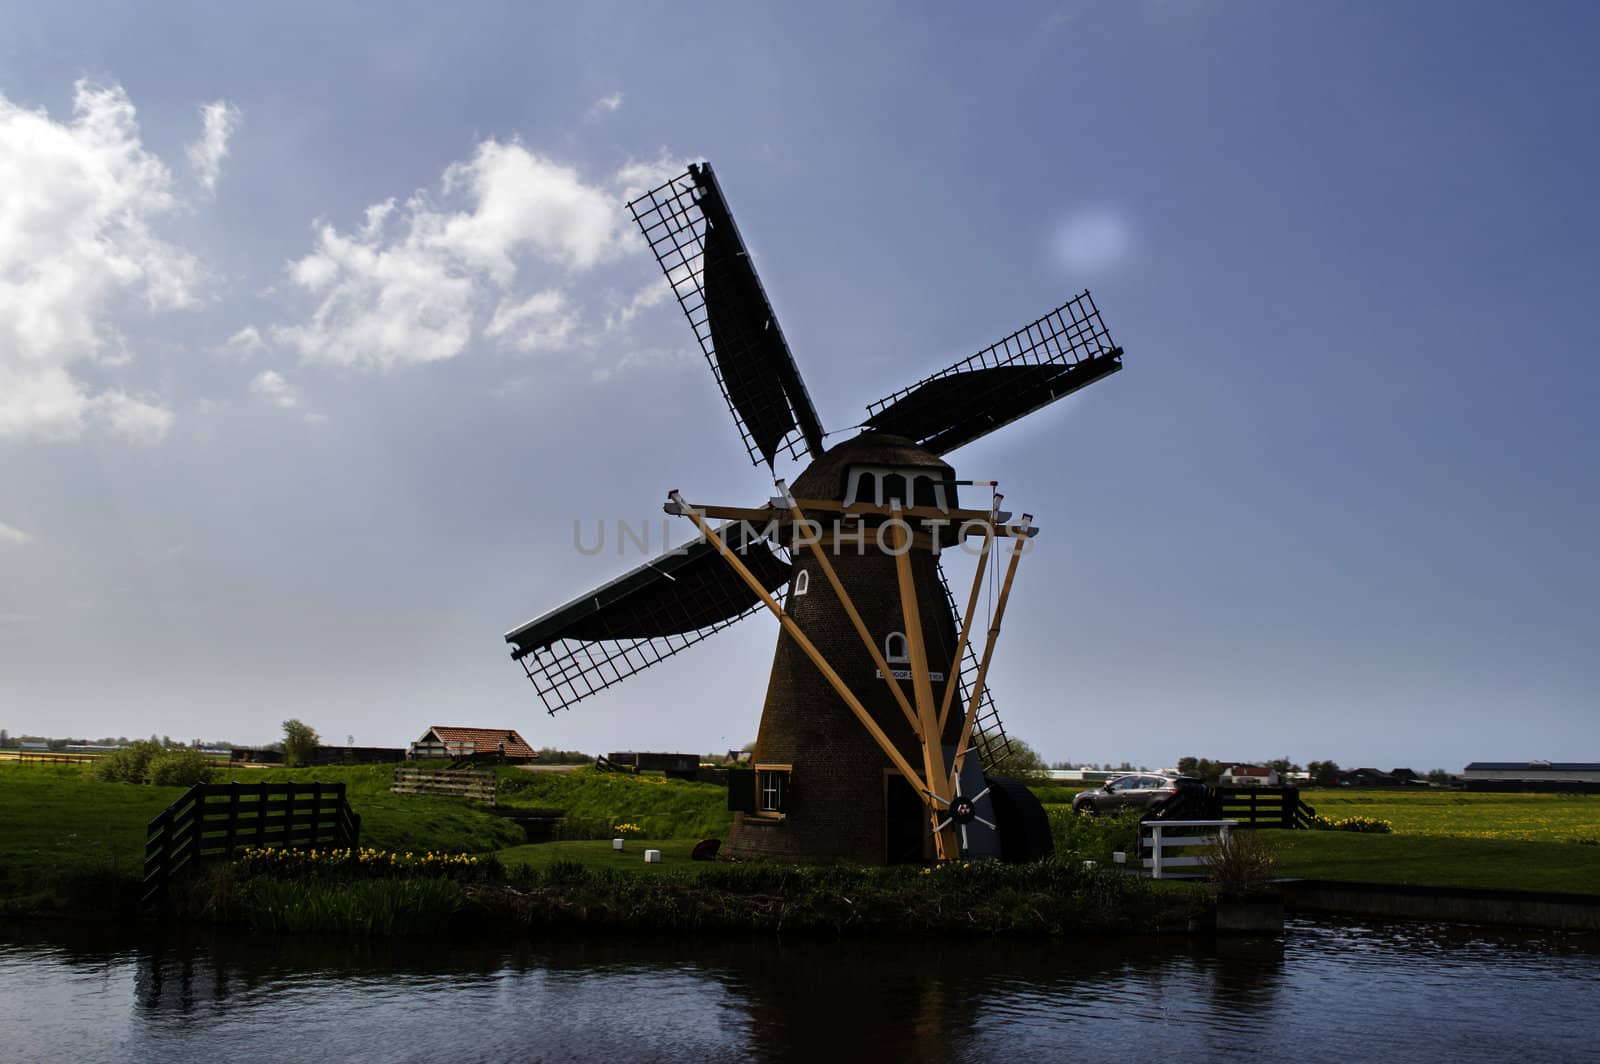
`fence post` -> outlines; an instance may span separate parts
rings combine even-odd
[[[316,847],[321,840],[321,828],[322,796],[323,786],[321,782],[314,782],[313,787],[313,796],[311,814],[311,836],[310,843],[312,847]]]
[[[236,845],[240,807],[240,785],[236,780],[229,784],[229,804],[228,821],[226,837],[226,856],[230,861],[233,857]]]
[[[1152,846],[1152,878],[1157,879],[1163,878],[1162,861],[1162,848],[1163,826],[1160,821],[1151,823],[1153,837]]]

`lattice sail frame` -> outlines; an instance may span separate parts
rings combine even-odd
[[[705,551],[704,566],[686,565],[669,569],[665,555],[589,594],[600,597],[610,586],[651,569],[670,580],[673,593],[642,614],[636,598],[562,624],[567,631],[582,627],[583,635],[564,635],[525,651],[518,648],[517,633],[544,622],[539,619],[506,636],[514,646],[512,657],[520,662],[550,716],[692,646],[765,608],[741,593],[736,582],[727,582],[723,566],[702,540],[692,540],[677,549],[681,552]],[[623,631],[630,627],[670,628],[683,623],[688,610],[723,615],[710,623],[665,634],[637,635]],[[780,544],[757,537],[738,549],[771,551],[770,565],[788,572],[793,563]],[[783,594],[788,582],[774,575],[768,582],[771,593]],[[557,615],[569,610],[583,598],[551,612]],[[752,563],[760,555],[746,555]],[[726,535],[729,525],[718,530]]]
[[[673,635],[619,640],[591,641],[563,639],[519,659],[548,713],[552,715],[698,643],[765,608],[758,602],[736,615],[694,631]]]
[[[961,423],[952,417],[946,430],[928,435],[917,441],[935,454],[945,453],[1016,420],[1102,375],[1120,368],[1121,348],[1115,344],[1088,289],[1049,313],[980,352],[868,405],[867,427],[873,427],[874,420],[931,383],[966,373],[974,374],[973,387],[963,391],[959,400],[965,408],[981,408],[984,403],[999,400],[1009,385],[1004,380],[985,387],[981,382],[982,371],[1058,366],[1065,371],[1091,363],[1104,364],[1104,371],[1058,391],[1052,388],[1040,401],[996,410],[996,416],[985,422],[979,432],[955,433]],[[1064,371],[1060,379],[1065,381],[1072,375]]]
[[[1015,754],[992,697],[992,685],[986,682],[979,707],[974,719],[971,747],[977,754],[984,771],[996,771]],[[974,640],[968,640],[957,674],[963,706],[969,706],[979,666]],[[941,562],[937,567],[941,585],[952,612],[958,632],[962,624],[963,616]]]
[[[717,196],[732,228],[731,237],[741,250],[743,246],[708,163],[704,163],[629,202],[627,207],[651,249],[691,327],[754,466],[768,462],[754,436],[737,409],[717,355],[706,299],[704,257],[708,219],[699,202],[703,195]],[[794,393],[782,399],[795,424],[776,445],[776,452],[797,459],[820,452],[822,435],[816,414],[770,304],[751,265],[754,285],[767,310],[767,327],[772,330],[793,378],[787,383]],[[740,351],[722,351],[723,358],[738,358]],[[745,339],[746,348],[755,346]]]

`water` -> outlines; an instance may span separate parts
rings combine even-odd
[[[517,947],[153,934],[107,945],[102,933],[21,927],[0,928],[0,1060],[93,1062],[344,1061],[484,1062],[601,1059],[609,1061],[900,1060],[1113,1062],[1318,1059],[1600,1061],[1600,941],[1554,934],[1296,919],[1282,939],[1237,941],[851,943],[621,939]]]

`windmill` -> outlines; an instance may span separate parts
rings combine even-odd
[[[550,714],[571,706],[759,611],[775,615],[781,626],[750,771],[730,773],[729,804],[736,816],[724,853],[743,856],[836,857],[872,861],[979,856],[1028,859],[1050,850],[1042,809],[1027,789],[999,775],[1011,750],[985,682],[1005,604],[1033,527],[1028,515],[1013,521],[992,482],[962,482],[942,456],[1121,368],[1121,356],[1087,291],[990,347],[870,405],[858,432],[831,447],[710,165],[703,162],[627,205],[688,319],[753,464],[773,470],[779,456],[810,462],[792,483],[775,480],[776,494],[754,508],[697,505],[673,490],[665,509],[694,523],[698,537],[504,635]],[[938,554],[975,538],[981,549],[964,611],[945,578]],[[986,567],[1010,543],[1003,588],[991,611],[981,654],[973,637]],[[990,488],[982,508],[962,509],[959,488]]]

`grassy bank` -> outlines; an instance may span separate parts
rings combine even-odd
[[[0,763],[0,915],[127,916],[137,905],[148,822],[179,797],[187,788],[100,782],[82,765]],[[224,770],[216,781],[266,782],[293,779],[346,783],[351,802],[363,819],[363,843],[388,849],[490,852],[522,842],[524,835],[516,825],[457,799],[390,795],[387,790],[391,769],[387,765],[285,770]]]
[[[1320,789],[1303,792],[1304,799],[1322,815],[1334,820],[1352,816],[1367,816],[1389,821],[1395,833],[1403,835],[1548,842],[1600,841],[1600,795],[1493,793],[1438,790]]]
[[[216,866],[173,895],[178,915],[246,924],[261,930],[361,934],[392,934],[482,931],[540,938],[577,930],[616,929],[637,932],[734,932],[767,935],[1055,935],[1184,931],[1209,909],[1207,892],[1194,885],[1160,883],[1055,860],[1020,867],[987,863],[927,870],[914,867],[810,866],[676,862],[660,866],[609,867],[606,843],[556,844],[569,856],[549,862],[488,863],[472,878],[405,877],[380,879],[250,874],[239,865]]]
[[[1600,894],[1600,847],[1567,843],[1434,835],[1374,835],[1331,832],[1269,830],[1263,832],[1277,851],[1280,874],[1289,877],[1422,885]]]
[[[727,809],[727,790],[722,785],[669,779],[659,775],[634,775],[582,767],[569,772],[532,772],[502,768],[499,779],[498,800],[503,807],[560,810],[566,814],[562,827],[567,838],[610,838],[615,824],[626,823],[636,825],[644,835],[658,839],[696,840],[709,837],[726,838],[733,816]]]

